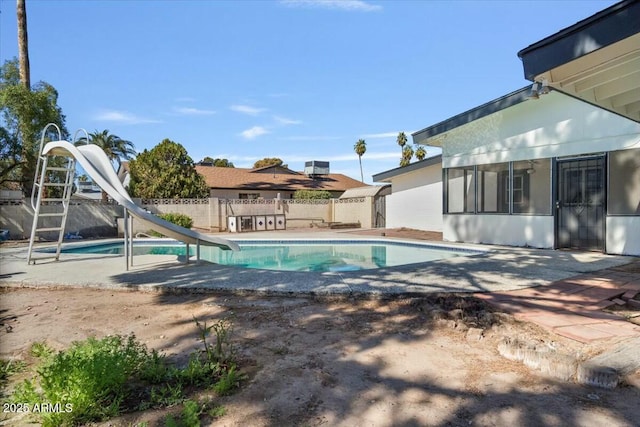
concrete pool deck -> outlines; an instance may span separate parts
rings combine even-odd
[[[184,291],[199,292],[210,291],[290,296],[295,294],[318,295],[413,296],[436,292],[456,292],[473,293],[491,303],[520,317],[575,340],[586,342],[614,337],[640,336],[640,327],[618,316],[602,311],[605,301],[640,290],[640,260],[634,257],[614,256],[588,252],[572,252],[506,247],[450,244],[452,246],[478,248],[490,251],[478,255],[462,256],[422,263],[369,270],[324,273],[259,270],[217,265],[206,262],[184,264],[174,255],[135,255],[133,268],[126,272],[124,258],[119,255],[96,255],[62,254],[59,261],[43,261],[35,265],[26,265],[27,246],[0,246],[0,287],[84,287],[154,291]],[[284,231],[217,235],[234,239],[395,239],[381,236],[380,230],[367,232],[288,230]],[[630,264],[639,266],[627,274],[621,269]]]

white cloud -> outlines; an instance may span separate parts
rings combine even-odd
[[[251,128],[243,131],[242,131],[240,135],[244,138],[247,139],[253,139],[259,136],[269,133],[269,131],[263,127],[261,126],[255,126]]]
[[[382,10],[382,6],[372,4],[362,0],[281,0],[281,4],[292,7],[315,8],[321,8],[339,10],[351,11],[370,12]]]
[[[126,111],[109,110],[105,110],[93,116],[93,119],[99,121],[111,122],[115,123],[124,124],[136,124],[157,123],[161,123],[158,120],[141,117]]]
[[[213,115],[217,113],[216,111],[212,110],[205,110],[196,108],[188,107],[175,107],[174,110],[176,112],[183,115]]]
[[[231,105],[230,109],[237,112],[250,115],[257,115],[266,110],[262,108],[260,108],[254,107],[246,105]]]
[[[280,116],[273,116],[273,118],[278,124],[285,125],[291,125],[300,124],[303,122],[299,120],[296,120]]]

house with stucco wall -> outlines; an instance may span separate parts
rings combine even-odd
[[[500,244],[544,248],[575,248],[621,254],[640,254],[640,124],[553,89],[537,99],[530,98],[530,88],[526,87],[413,134],[414,143],[442,147],[443,189],[442,193],[443,239],[449,241]]]
[[[442,148],[442,189],[441,196],[443,240],[546,248],[592,250],[615,254],[640,255],[640,2],[628,0],[616,4],[521,50],[517,55],[522,59],[525,76],[532,84],[412,134],[414,144]],[[411,224],[415,198],[399,196],[400,205],[393,208]],[[398,188],[398,192],[415,191],[427,181],[412,180],[409,188]],[[390,175],[401,176],[402,171],[388,171],[377,175],[393,179]]]

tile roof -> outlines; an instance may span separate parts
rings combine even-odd
[[[293,191],[302,189],[334,191],[345,191],[351,188],[361,187],[363,183],[342,174],[330,174],[313,179],[300,172],[296,172],[282,167],[275,168],[271,167],[255,169],[219,167],[196,165],[196,170],[203,175],[207,184],[211,188],[223,189],[268,190],[289,190]]]

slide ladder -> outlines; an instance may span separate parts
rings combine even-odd
[[[49,127],[54,127],[58,134],[58,140],[63,139],[58,125],[50,124],[44,128],[40,144],[34,181],[31,197],[31,206],[34,213],[28,252],[28,264],[35,264],[37,260],[50,259],[58,260],[60,255],[68,213],[71,195],[72,195],[75,176],[76,163],[74,157],[66,157],[63,162],[50,165],[51,156],[43,154],[44,141]],[[55,254],[38,255],[34,257],[33,248],[36,238],[43,235],[50,236],[57,232],[57,246]],[[43,204],[47,206],[46,212],[42,211]]]

